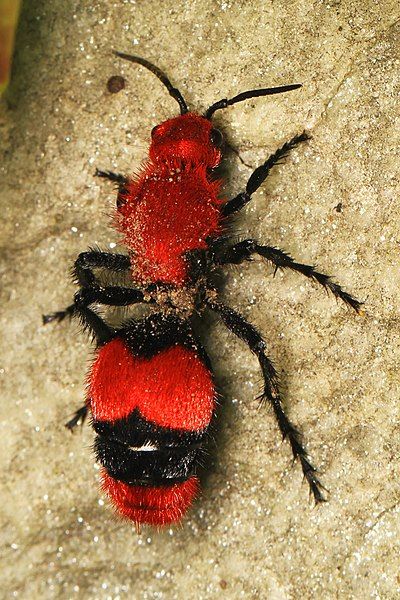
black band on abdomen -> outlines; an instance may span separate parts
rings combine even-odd
[[[202,446],[207,430],[191,431],[161,427],[144,419],[136,409],[127,417],[114,422],[104,421],[93,421],[93,426],[97,434],[94,447],[97,459],[106,469],[110,476],[125,483],[145,486],[170,485],[184,481],[194,474],[203,454]]]

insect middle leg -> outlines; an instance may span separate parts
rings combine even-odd
[[[80,254],[75,262],[73,272],[74,276],[82,288],[98,288],[97,280],[93,271],[94,268],[102,268],[116,272],[122,272],[130,269],[130,260],[128,256],[121,254],[116,254],[104,252],[97,250],[92,250]],[[68,316],[71,317],[74,312],[75,303],[61,311],[57,311],[43,316],[43,323],[46,324],[55,320],[60,322]]]
[[[288,153],[300,143],[311,138],[304,131],[303,133],[294,137],[280,148],[261,165],[257,167],[250,177],[246,186],[246,190],[227,202],[222,209],[223,216],[230,216],[245,206],[251,199],[252,194],[260,187],[267,177],[270,171],[274,165],[279,164],[279,161],[285,157]]]
[[[91,251],[80,253],[75,262],[73,272],[78,282],[81,286],[88,287],[96,281],[93,271],[94,268],[103,268],[115,272],[121,272],[126,271],[130,268],[131,264],[129,256],[122,254],[117,254],[105,252],[98,250],[89,250]]]
[[[224,250],[221,254],[216,256],[215,262],[220,265],[227,264],[238,264],[246,260],[250,260],[252,255],[257,254],[268,261],[275,266],[275,270],[287,268],[302,274],[310,279],[315,281],[327,290],[331,291],[335,297],[340,299],[358,313],[362,310],[363,303],[359,301],[342,289],[340,285],[332,281],[331,277],[316,270],[314,266],[296,262],[290,255],[275,247],[259,245],[255,240],[249,239],[240,242]]]
[[[268,400],[272,406],[278,425],[284,439],[287,438],[290,444],[294,459],[299,459],[303,473],[317,502],[326,501],[322,492],[324,488],[317,476],[315,468],[310,461],[306,450],[302,442],[300,433],[287,416],[282,406],[279,388],[278,376],[272,363],[265,353],[266,347],[265,342],[254,326],[249,323],[238,313],[232,309],[220,303],[209,301],[207,306],[220,315],[224,323],[233,333],[246,342],[252,352],[257,356],[264,377],[264,391],[261,397],[262,400]]]
[[[66,308],[64,311],[60,311],[47,315],[43,315],[43,325],[55,320],[61,321],[67,316],[71,317],[78,313],[81,307],[85,307],[94,303],[98,303],[110,306],[127,306],[138,303],[145,302],[144,293],[136,289],[118,286],[101,287],[92,285],[94,286],[81,288],[74,296],[74,303]]]

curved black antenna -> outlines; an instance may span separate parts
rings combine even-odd
[[[188,108],[186,103],[184,99],[179,90],[173,87],[170,81],[166,75],[157,67],[145,59],[140,57],[123,53],[116,51],[112,51],[116,56],[134,63],[140,64],[152,72],[165,86],[168,90],[170,95],[179,103],[181,114],[184,114],[188,112]]]
[[[261,96],[265,96],[282,93],[300,88],[303,84],[293,84],[289,85],[271,88],[265,88],[247,91],[239,94],[231,99],[223,99],[213,104],[204,114],[205,118],[210,119],[215,111],[237,103],[247,99],[256,97]]]

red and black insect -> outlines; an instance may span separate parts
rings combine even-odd
[[[237,312],[218,301],[212,273],[223,265],[243,262],[258,254],[275,267],[292,269],[317,282],[359,313],[361,303],[312,266],[299,263],[279,249],[248,239],[232,244],[229,239],[233,216],[249,202],[275,165],[293,148],[310,138],[304,132],[287,142],[253,172],[243,192],[226,202],[219,197],[221,183],[215,171],[220,163],[223,140],[221,133],[211,125],[216,111],[250,98],[275,94],[300,88],[298,84],[250,91],[216,102],[202,115],[190,112],[184,99],[162,71],[146,60],[117,52],[118,57],[142,65],[157,76],[180,106],[180,115],[158,125],[152,130],[148,161],[136,177],[128,177],[108,171],[96,171],[96,176],[108,179],[118,185],[116,225],[128,250],[127,255],[92,250],[80,254],[75,263],[75,275],[80,287],[70,307],[44,317],[44,323],[77,315],[98,341],[96,355],[90,372],[87,401],[67,425],[72,430],[90,411],[96,436],[95,451],[102,468],[103,488],[120,514],[138,523],[161,525],[179,521],[192,502],[198,490],[198,472],[215,407],[215,387],[209,360],[194,331],[193,315],[212,310],[232,332],[244,341],[258,358],[264,381],[262,400],[272,406],[281,434],[289,441],[294,457],[298,459],[316,501],[323,501],[322,486],[308,457],[300,435],[283,410],[276,371],[266,352],[266,343],[256,329]],[[153,310],[142,320],[129,319],[116,330],[97,314],[92,305],[126,306],[146,302]],[[95,275],[95,268],[117,272],[130,271],[132,287],[102,285],[101,274]]]

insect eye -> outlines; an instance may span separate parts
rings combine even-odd
[[[151,136],[153,139],[159,126],[158,125],[154,127],[153,128],[151,131]]]
[[[222,146],[223,142],[223,137],[222,132],[215,128],[211,130],[210,137],[211,143],[218,148]]]

